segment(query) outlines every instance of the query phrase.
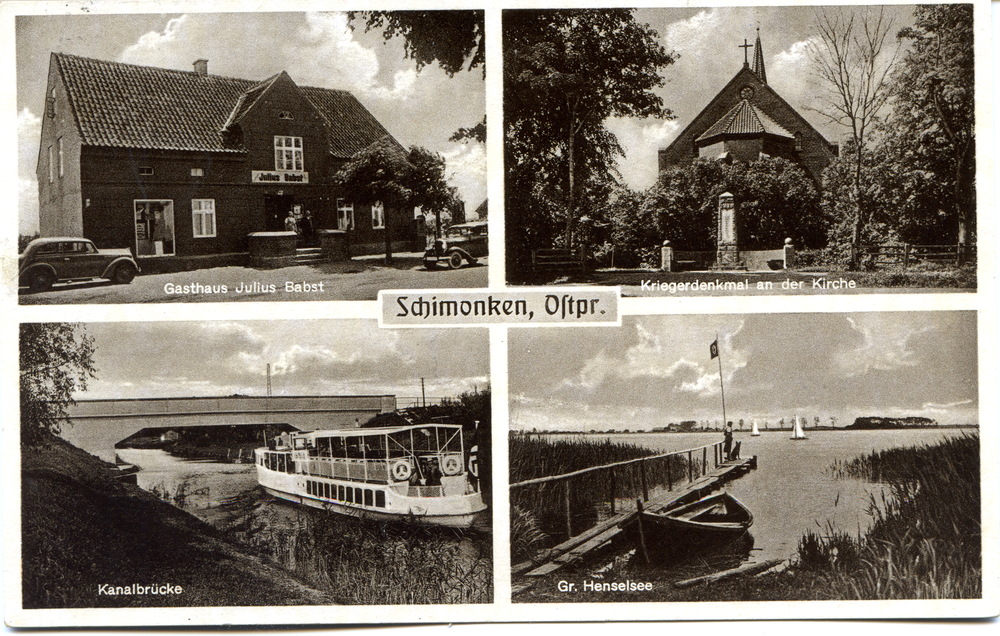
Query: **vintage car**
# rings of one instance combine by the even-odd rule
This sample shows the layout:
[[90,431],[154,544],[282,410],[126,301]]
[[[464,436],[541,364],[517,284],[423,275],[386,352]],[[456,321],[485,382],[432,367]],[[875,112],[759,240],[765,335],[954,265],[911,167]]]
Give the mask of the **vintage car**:
[[423,259],[424,266],[428,269],[434,269],[440,263],[445,263],[449,268],[454,269],[461,267],[463,260],[470,264],[476,264],[478,257],[484,257],[488,255],[488,221],[477,221],[453,225],[447,229],[444,237],[435,239],[434,244],[426,250]]
[[19,258],[19,285],[36,292],[48,290],[55,282],[73,281],[104,278],[118,284],[129,284],[140,271],[128,248],[104,249],[99,251],[89,239],[65,237],[36,238],[29,243]]

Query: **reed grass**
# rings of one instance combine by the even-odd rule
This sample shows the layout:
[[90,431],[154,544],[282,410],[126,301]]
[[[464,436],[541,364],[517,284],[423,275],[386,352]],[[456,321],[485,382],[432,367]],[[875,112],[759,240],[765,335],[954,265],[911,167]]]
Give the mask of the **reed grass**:
[[[540,546],[581,532],[595,525],[608,510],[610,501],[633,499],[642,495],[642,482],[637,465],[597,471],[573,478],[569,503],[570,528],[567,530],[565,494],[566,481],[559,481],[510,489],[511,508],[520,512],[511,518],[512,560],[530,558]],[[509,439],[510,482],[515,483],[526,480],[563,474],[589,468],[661,454],[641,446],[602,439],[552,440],[520,433],[512,433]],[[647,489],[686,482],[689,468],[686,457],[672,456],[644,462]],[[693,458],[691,472],[701,475],[701,457]],[[549,541],[542,541],[536,536],[522,535],[527,530],[544,533]]]
[[826,536],[810,532],[800,541],[798,568],[828,573],[832,597],[851,599],[893,599],[980,598],[982,594],[982,553],[979,439],[977,435],[967,435],[932,445],[875,452],[835,466],[834,473],[840,476],[876,480],[888,485],[888,492],[877,499],[873,496],[868,508],[874,523],[865,536],[854,536],[828,528]]
[[491,603],[493,599],[492,541],[486,536],[439,528],[429,528],[402,523],[377,523],[360,521],[321,511],[299,510],[293,520],[279,519],[275,508],[245,498],[232,501],[234,513],[220,528],[228,536],[320,589],[328,590],[338,604],[355,605]]

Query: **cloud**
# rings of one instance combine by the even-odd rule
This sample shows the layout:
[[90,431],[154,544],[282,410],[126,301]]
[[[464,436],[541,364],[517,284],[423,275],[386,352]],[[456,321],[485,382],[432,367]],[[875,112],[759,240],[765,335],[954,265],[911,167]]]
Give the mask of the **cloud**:
[[862,376],[874,371],[890,371],[901,368],[918,366],[922,361],[911,346],[911,339],[920,334],[934,330],[931,325],[916,327],[900,323],[888,325],[879,320],[873,320],[867,316],[846,317],[850,325],[862,338],[862,344],[852,349],[835,353],[834,358],[842,373],[847,377]]
[[486,174],[487,168],[485,146],[479,143],[469,142],[467,143],[452,143],[451,148],[443,153],[446,163],[446,178],[449,184],[458,189],[460,198],[466,203],[466,212],[467,216],[472,214],[477,206],[486,198]]
[[679,131],[680,123],[676,120],[621,118],[609,118],[605,123],[608,130],[615,135],[624,152],[625,156],[619,160],[619,167],[624,183],[634,190],[643,190],[653,185],[658,175],[658,149],[669,144]]
[[38,185],[35,171],[38,157],[41,126],[41,119],[25,107],[17,116],[18,160],[18,199],[19,233],[30,235],[35,233],[39,230],[38,211]]

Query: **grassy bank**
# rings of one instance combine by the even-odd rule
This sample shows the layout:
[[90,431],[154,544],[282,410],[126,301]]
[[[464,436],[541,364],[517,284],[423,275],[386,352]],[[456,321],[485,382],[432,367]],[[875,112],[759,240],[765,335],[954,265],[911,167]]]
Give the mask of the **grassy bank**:
[[[674,581],[705,575],[733,565],[705,560],[668,569],[645,566],[625,555],[570,571],[560,571],[559,576],[542,582],[513,600],[523,602],[753,601],[978,598],[982,596],[979,436],[963,436],[932,445],[877,452],[833,465],[830,469],[841,478],[862,478],[886,484],[889,494],[870,505],[873,523],[867,534],[856,536],[828,528],[823,533],[810,533],[800,539],[798,557],[782,571],[753,576],[742,576],[683,589],[674,588]],[[616,593],[586,592],[567,596],[555,587],[559,579],[574,583],[579,591],[587,581],[616,582],[628,580],[652,583],[653,591]]]
[[[330,595],[314,588],[230,542],[212,527],[135,486],[115,480],[114,467],[51,435],[43,446],[22,450],[21,498],[21,530],[22,602],[24,609],[92,607],[215,606],[326,604],[334,602]],[[135,584],[180,586],[181,594],[108,595],[99,586],[127,586]]]
[[422,527],[399,523],[378,523],[359,520],[328,512],[276,501],[255,491],[231,505],[232,515],[217,524],[224,534],[318,588],[328,591],[338,604],[362,605],[409,604],[489,603],[493,600],[492,534]]
[[[568,473],[588,468],[652,456],[659,453],[642,446],[605,440],[555,440],[512,432],[509,441],[510,482],[515,483],[531,479]],[[510,494],[512,562],[533,558],[538,551],[566,538],[565,482],[554,482],[512,489]],[[642,495],[642,482],[637,465],[590,473],[573,479],[569,505],[572,528],[574,535],[596,524],[612,499],[631,499]],[[646,484],[649,489],[670,483],[679,483],[687,478],[688,468],[686,458],[670,457],[644,462]],[[692,461],[692,470],[697,473],[701,470],[700,456]]]

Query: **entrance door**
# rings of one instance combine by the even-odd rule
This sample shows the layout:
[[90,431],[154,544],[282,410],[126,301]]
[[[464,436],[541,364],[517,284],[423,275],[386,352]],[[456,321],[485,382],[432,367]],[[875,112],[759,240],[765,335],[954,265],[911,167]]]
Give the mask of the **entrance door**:
[[290,195],[264,195],[264,202],[266,231],[285,231],[285,220],[290,212],[293,208],[293,197]]

